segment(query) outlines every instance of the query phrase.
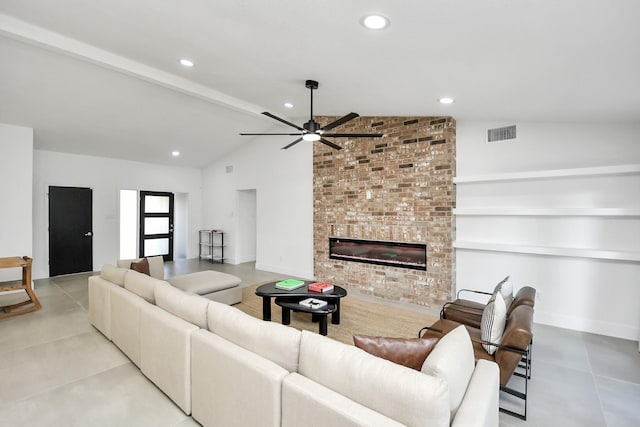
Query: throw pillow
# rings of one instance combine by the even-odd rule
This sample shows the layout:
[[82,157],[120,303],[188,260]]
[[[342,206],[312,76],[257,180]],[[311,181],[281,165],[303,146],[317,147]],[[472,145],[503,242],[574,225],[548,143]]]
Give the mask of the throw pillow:
[[[484,309],[481,321],[481,340],[499,344],[500,344],[503,335],[506,322],[506,306],[503,298],[501,292],[496,292]],[[490,354],[493,355],[498,347],[486,344],[483,344],[483,348]]]
[[150,276],[149,263],[147,259],[148,258],[144,258],[138,262],[131,262],[130,269]]
[[507,309],[508,311],[513,299],[513,284],[510,279],[510,276],[508,276],[498,283],[494,289],[494,294],[498,291],[501,293]]
[[449,386],[451,419],[453,419],[463,399],[472,376],[475,369],[475,360],[473,347],[470,336],[465,326],[460,325],[442,337],[438,342],[433,350],[426,359],[422,367],[421,371],[428,375],[445,380]]
[[436,344],[438,340],[437,338],[414,338],[410,339],[398,338],[374,337],[362,335],[354,335],[353,338],[355,346],[371,354],[376,356],[418,371],[420,370],[425,360]]

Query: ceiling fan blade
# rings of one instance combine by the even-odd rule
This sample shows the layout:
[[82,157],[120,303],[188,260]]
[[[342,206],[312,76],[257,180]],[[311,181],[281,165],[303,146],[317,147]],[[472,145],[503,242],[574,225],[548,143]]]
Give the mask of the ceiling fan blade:
[[303,128],[296,125],[283,119],[276,116],[268,112],[263,112],[262,114],[266,116],[281,122],[297,129],[301,131],[305,131],[304,130]]
[[321,130],[324,131],[332,129],[358,117],[360,116],[356,113],[352,112],[348,114],[323,127]]
[[287,149],[291,147],[299,142],[303,140],[302,136],[301,138],[296,139],[296,140],[281,149]]
[[301,134],[299,133],[241,133],[238,135],[245,136],[270,135],[289,136],[297,136]]
[[357,138],[376,138],[384,136],[384,134],[376,133],[378,134],[361,134],[343,133],[345,134],[339,133],[335,133],[331,134],[323,134],[324,137],[336,137]]
[[318,141],[328,146],[337,150],[341,150],[342,148],[342,147],[327,140],[323,138],[322,138]]

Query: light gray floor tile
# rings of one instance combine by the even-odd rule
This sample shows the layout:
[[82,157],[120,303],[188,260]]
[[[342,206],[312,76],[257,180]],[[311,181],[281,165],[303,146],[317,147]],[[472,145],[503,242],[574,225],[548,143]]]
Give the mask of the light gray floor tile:
[[201,425],[192,418],[190,417],[175,425],[174,427],[200,427]]
[[635,427],[640,426],[640,384],[636,384],[618,380],[596,376],[596,382],[602,403],[603,411],[608,427]]
[[161,427],[171,427],[190,419],[130,363],[118,367],[51,389],[29,399],[19,401],[0,407],[0,419],[3,424],[8,426],[63,427],[105,427],[110,426]]
[[[604,418],[602,414],[600,402],[592,374],[578,370],[569,369],[562,366],[542,361],[536,361],[536,369],[535,376],[529,383],[527,422],[519,420],[501,413],[500,418],[504,425],[515,426],[538,426],[542,427],[560,425],[564,427],[592,427],[606,426]],[[501,393],[501,407],[515,408],[518,413],[522,401]],[[514,379],[509,385],[523,381]]]
[[575,369],[590,373],[591,368],[588,355],[585,347],[582,334],[580,332],[538,324],[534,325],[534,333],[532,351],[533,369],[535,374],[537,361],[542,361],[551,363],[571,369]]
[[86,291],[88,287],[88,279],[92,274],[87,273],[83,274],[69,276],[57,277],[53,279],[54,284],[62,290],[66,292]]
[[594,375],[607,377],[636,383],[640,383],[640,354],[638,351],[638,342],[588,333],[582,333]]
[[70,308],[58,311],[44,309],[0,321],[0,354],[57,340],[66,337],[96,331],[89,323],[87,313],[74,302],[70,301]]
[[4,402],[21,399],[37,394],[42,391],[98,373],[129,362],[127,358],[109,341],[98,332],[94,330],[87,333],[76,335],[45,343],[16,350],[2,354],[2,364],[0,364],[0,378],[2,378],[2,388],[0,388],[0,402]]

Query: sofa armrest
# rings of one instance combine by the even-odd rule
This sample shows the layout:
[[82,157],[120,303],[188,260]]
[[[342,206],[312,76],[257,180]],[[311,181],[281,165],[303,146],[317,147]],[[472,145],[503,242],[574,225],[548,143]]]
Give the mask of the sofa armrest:
[[487,360],[479,359],[462,402],[451,425],[453,427],[494,427],[498,426],[499,418],[499,369],[496,363]]

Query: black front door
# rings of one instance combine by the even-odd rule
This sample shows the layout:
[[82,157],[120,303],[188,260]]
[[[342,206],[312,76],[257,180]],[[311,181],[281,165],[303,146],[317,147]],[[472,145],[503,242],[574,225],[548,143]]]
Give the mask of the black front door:
[[162,255],[165,261],[173,261],[174,197],[173,193],[161,192],[140,191],[140,233],[139,256],[141,257]]
[[92,244],[92,189],[88,188],[49,186],[49,277],[82,272],[89,272],[93,270]]

